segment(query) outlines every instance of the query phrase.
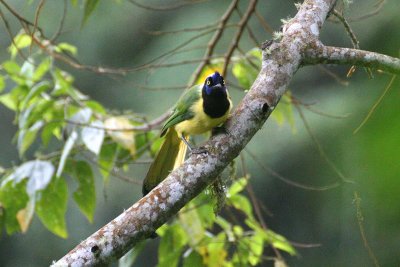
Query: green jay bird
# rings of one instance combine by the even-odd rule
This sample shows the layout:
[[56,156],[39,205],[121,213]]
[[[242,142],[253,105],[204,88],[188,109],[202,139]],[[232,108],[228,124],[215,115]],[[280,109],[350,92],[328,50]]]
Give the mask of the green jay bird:
[[229,115],[232,105],[232,103],[223,78],[217,71],[211,75],[207,77],[203,85],[197,85],[190,88],[182,95],[174,106],[172,115],[168,118],[161,131],[161,135],[166,137],[152,164],[143,182],[142,192],[144,196],[165,179],[172,170],[180,166],[184,161],[187,148],[192,149],[187,140],[188,136],[204,133],[216,127],[226,121]]

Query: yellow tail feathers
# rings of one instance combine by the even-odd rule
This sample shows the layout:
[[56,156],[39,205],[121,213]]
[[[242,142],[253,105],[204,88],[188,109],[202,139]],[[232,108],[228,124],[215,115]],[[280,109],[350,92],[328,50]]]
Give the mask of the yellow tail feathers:
[[166,135],[165,139],[153,162],[150,167],[148,172],[143,182],[142,192],[144,196],[149,192],[168,176],[169,173],[174,169],[180,166],[184,162],[187,147],[185,143],[182,141],[173,127],[170,127]]

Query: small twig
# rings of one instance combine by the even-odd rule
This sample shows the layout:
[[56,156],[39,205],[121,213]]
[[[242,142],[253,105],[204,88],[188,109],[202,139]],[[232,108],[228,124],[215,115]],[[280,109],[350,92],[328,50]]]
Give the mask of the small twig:
[[247,24],[247,23],[251,17],[252,14],[255,10],[256,5],[258,0],[250,0],[248,7],[246,11],[243,16],[239,22],[238,30],[237,31],[235,36],[232,41],[232,42],[225,55],[225,59],[223,68],[222,73],[225,77],[227,70],[228,66],[230,62],[232,56],[239,43],[240,39]]
[[379,267],[380,265],[375,255],[368,242],[363,224],[364,218],[362,214],[361,207],[361,200],[356,190],[354,193],[354,198],[353,202],[355,203],[357,212],[356,215],[360,233],[363,241],[364,246],[366,249],[375,267]]
[[[33,36],[35,33],[38,26],[38,22],[40,13],[46,1],[47,0],[40,0],[40,1],[36,10],[35,13],[34,23],[33,28],[31,34],[31,38],[33,38]],[[34,42],[31,42],[30,49],[30,54],[32,53],[33,43]]]
[[384,5],[386,1],[385,0],[381,0],[376,4],[375,5],[375,9],[372,11],[366,14],[362,15],[358,17],[353,18],[349,18],[349,21],[353,22],[355,21],[359,21],[373,16],[378,14]]
[[301,243],[289,240],[288,240],[290,244],[294,246],[294,247],[303,248],[312,248],[319,247],[322,245],[319,243]]
[[312,112],[321,116],[322,116],[335,119],[342,119],[347,118],[350,114],[341,115],[331,114],[325,112],[317,109],[313,107],[314,103],[311,104],[305,103],[300,100],[292,95],[291,94],[290,99],[291,103],[294,103],[302,105],[304,108]]
[[319,141],[313,133],[306,119],[304,114],[298,104],[294,103],[293,104],[294,106],[298,112],[308,133],[313,141],[317,147],[317,149],[321,156],[339,177],[343,183],[354,183],[354,182],[346,178],[333,162],[330,159],[325,152],[322,146]]
[[[258,221],[264,230],[266,230],[269,228],[268,227],[262,215],[258,200],[255,195],[254,191],[251,184],[249,182],[246,187],[246,190],[250,198],[250,200],[254,209]],[[271,246],[278,259],[284,260],[281,254],[277,248],[271,243]]]
[[335,81],[344,86],[348,86],[349,82],[345,80],[340,77],[335,73],[327,68],[327,67],[320,65],[318,65],[318,68],[323,72],[334,79]]
[[[15,42],[13,35],[11,31],[11,29],[10,25],[8,21],[4,15],[1,9],[0,10],[0,16],[3,22],[6,29],[8,35],[10,39],[12,44],[15,48],[19,56],[26,61],[30,61],[23,53],[18,47],[16,43]],[[32,61],[31,63],[33,63]]]
[[168,86],[160,86],[158,87],[150,86],[135,84],[134,83],[133,87],[144,90],[154,91],[169,90],[179,90],[186,89],[187,87],[186,85]]
[[212,55],[216,46],[222,35],[224,31],[228,21],[237,6],[238,2],[238,0],[233,0],[219,22],[217,31],[216,31],[211,39],[208,44],[208,47],[199,66],[197,68],[193,74],[188,87],[190,87],[194,85],[197,81],[200,76],[202,71],[205,66],[209,64],[209,59]]
[[92,164],[105,171],[109,171],[111,176],[115,176],[114,177],[119,179],[133,184],[142,185],[142,182],[131,178],[121,174],[114,170],[114,167],[110,169],[110,170],[102,165],[97,161],[92,159],[89,155],[87,155],[84,153],[81,154],[81,155]]
[[253,62],[250,57],[247,57],[245,52],[238,46],[237,49],[239,52],[243,57],[249,64],[250,65],[257,71],[259,71],[260,67],[256,65],[257,64]]
[[145,5],[134,0],[129,0],[129,2],[138,7],[152,11],[169,11],[178,9],[186,6],[200,3],[208,1],[209,0],[195,0],[179,3],[173,5],[165,6],[153,6]]
[[315,186],[306,185],[296,182],[284,177],[280,174],[268,167],[260,161],[258,159],[254,154],[247,149],[245,149],[245,150],[256,163],[265,171],[269,173],[274,177],[277,178],[287,184],[291,186],[306,190],[315,191],[324,191],[332,189],[337,187],[341,184],[338,182],[336,182],[332,184],[325,186],[319,186],[321,187]]
[[[35,23],[31,22],[30,21],[26,19],[22,16],[12,7],[5,1],[4,0],[0,0],[0,3],[2,3],[10,13],[11,13],[22,23],[28,26],[32,26],[35,27]],[[43,37],[43,32],[41,28],[39,27],[35,28],[40,32]]]
[[313,65],[322,63],[325,64],[330,64],[347,65],[352,64],[356,66],[362,66],[371,68],[375,69],[379,69],[386,72],[394,74],[400,74],[400,59],[377,53],[368,51],[355,49],[338,47],[326,46],[318,44],[311,49],[306,49],[303,60],[303,64],[308,65]]
[[[148,34],[153,35],[164,35],[181,33],[186,32],[196,32],[206,30],[215,30],[219,28],[219,26],[215,24],[217,23],[214,23],[206,25],[197,27],[179,29],[175,30],[165,31],[146,31]],[[226,27],[237,27],[237,24],[226,24],[225,28]]]
[[59,37],[64,26],[65,21],[67,13],[68,8],[68,4],[67,0],[64,0],[64,4],[62,18],[61,16],[60,22],[58,28],[50,39],[50,42],[53,43],[55,42],[58,37]]
[[[359,49],[359,42],[351,28],[348,22],[345,17],[336,10],[334,9],[332,12],[332,14],[338,18],[342,23],[343,24],[345,29],[348,34],[355,49]],[[374,78],[373,77],[371,70],[369,68],[365,68],[366,71],[370,78]],[[354,66],[350,70],[349,72],[351,74],[347,76],[350,76],[354,71]]]
[[351,28],[345,17],[341,14],[335,9],[332,12],[332,14],[336,16],[343,25],[345,28],[345,29],[349,36],[354,48],[359,49],[359,42]]
[[174,48],[154,58],[146,63],[142,64],[142,66],[147,66],[154,62],[167,56],[171,54],[188,45],[194,41],[204,36],[213,32],[214,30],[212,29],[210,29],[194,36],[178,45]]
[[388,92],[397,76],[395,75],[393,75],[390,81],[383,92],[375,103],[369,111],[367,115],[363,120],[359,126],[353,131],[353,134],[355,134],[362,128],[372,115],[375,111],[378,106],[382,101],[386,94]]
[[[248,33],[250,40],[252,40],[255,47],[260,47],[261,42],[257,40],[256,36],[255,35],[250,27],[248,23],[246,25],[246,29]],[[243,13],[240,10],[238,6],[236,9],[236,11],[239,15],[241,19],[243,17]]]
[[273,32],[273,31],[272,27],[268,24],[264,18],[258,11],[259,10],[255,10],[255,14],[264,30],[268,33],[272,34]]
[[[76,69],[85,70],[91,71],[100,74],[115,74],[124,75],[128,73],[145,70],[151,68],[166,68],[173,67],[200,62],[204,61],[204,58],[200,59],[196,59],[184,60],[177,62],[168,63],[162,64],[146,64],[131,68],[114,68],[102,67],[87,65],[83,65],[78,62],[74,59],[72,59],[61,54],[55,52],[35,36],[33,36],[33,40],[41,49],[52,57],[61,61]],[[209,60],[213,58],[214,57],[210,57]]]

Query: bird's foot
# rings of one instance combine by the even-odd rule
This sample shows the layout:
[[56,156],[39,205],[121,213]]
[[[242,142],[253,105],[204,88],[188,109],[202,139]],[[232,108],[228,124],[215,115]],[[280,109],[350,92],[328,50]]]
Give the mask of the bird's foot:
[[216,127],[212,129],[212,136],[220,135],[223,134],[231,137],[231,133],[223,126],[219,126],[221,127]]
[[221,126],[213,128],[211,132],[212,134],[212,136],[222,134],[229,134],[229,133],[225,127],[224,126]]
[[190,151],[191,154],[196,154],[194,155],[203,154],[208,154],[209,151],[203,146],[202,146],[195,148],[191,148]]

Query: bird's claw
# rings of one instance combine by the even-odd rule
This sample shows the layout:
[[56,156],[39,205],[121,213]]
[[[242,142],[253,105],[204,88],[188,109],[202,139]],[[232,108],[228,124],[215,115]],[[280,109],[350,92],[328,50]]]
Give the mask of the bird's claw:
[[229,134],[229,133],[225,127],[223,126],[219,126],[221,127],[216,127],[212,129],[212,136],[218,135],[221,134]]
[[199,147],[197,148],[192,148],[190,151],[190,153],[195,155],[202,154],[208,154],[208,150],[204,147]]

